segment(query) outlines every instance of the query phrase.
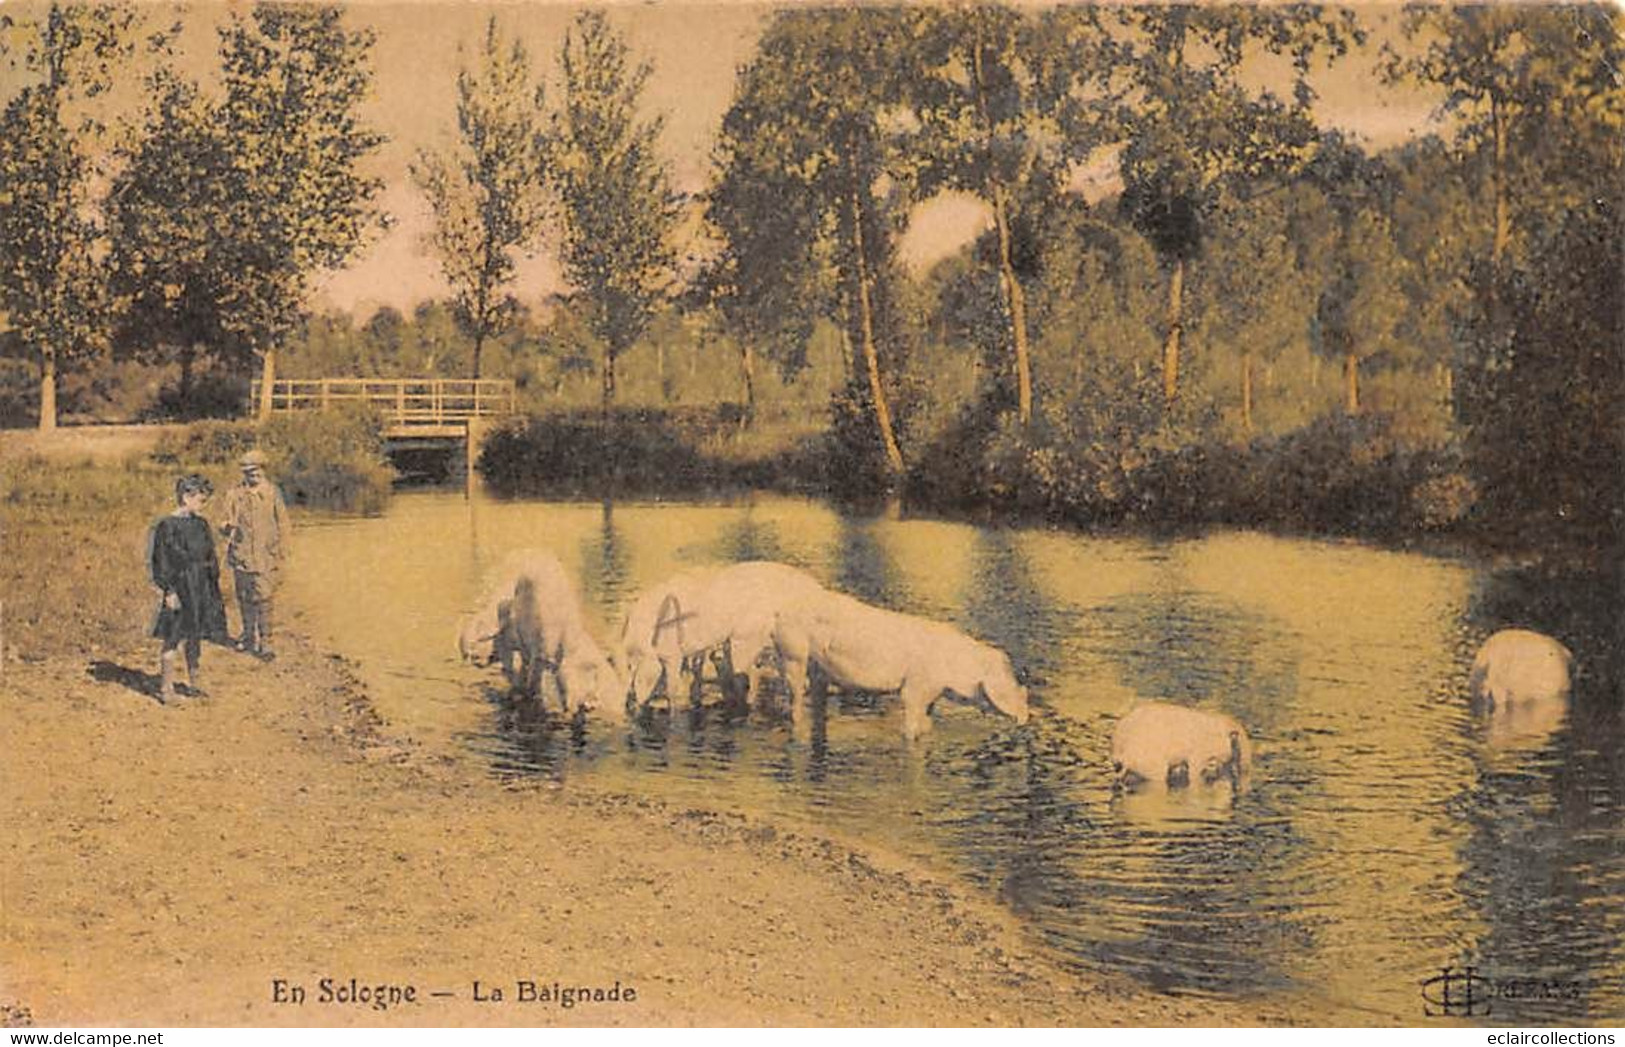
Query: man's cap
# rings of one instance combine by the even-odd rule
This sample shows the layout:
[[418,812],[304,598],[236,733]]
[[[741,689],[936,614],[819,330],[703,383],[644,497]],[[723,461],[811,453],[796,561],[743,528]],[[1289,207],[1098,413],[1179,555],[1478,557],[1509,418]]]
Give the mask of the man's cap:
[[244,469],[253,468],[263,468],[267,462],[267,456],[262,452],[256,449],[251,450],[244,454],[240,460],[240,464]]

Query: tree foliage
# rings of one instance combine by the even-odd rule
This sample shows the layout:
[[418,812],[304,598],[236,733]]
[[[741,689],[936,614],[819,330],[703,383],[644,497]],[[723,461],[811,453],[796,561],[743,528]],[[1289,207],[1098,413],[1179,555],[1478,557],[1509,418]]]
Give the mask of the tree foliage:
[[1113,132],[1104,88],[1093,71],[1109,72],[1108,42],[1093,8],[1072,8],[1036,15],[994,5],[922,10],[913,21],[917,65],[907,91],[920,127],[908,143],[920,197],[948,188],[971,193],[984,200],[992,212],[997,239],[995,255],[1002,306],[1008,319],[1010,373],[1018,417],[1023,425],[1031,420],[1033,405],[1027,292],[1015,257],[1014,230],[1021,199],[1052,200],[1060,191],[1072,164],[1085,158]]
[[604,345],[603,402],[606,411],[615,396],[615,359],[636,341],[651,319],[657,302],[669,292],[675,255],[669,238],[681,212],[656,145],[664,123],[662,118],[639,119],[639,103],[652,68],[647,62],[634,64],[628,47],[600,12],[585,12],[576,18],[560,52],[565,94],[555,115],[550,140],[550,164],[563,205],[564,233],[562,260],[571,285],[589,301],[590,324]]
[[150,362],[181,362],[180,399],[190,396],[195,365],[202,359],[236,356],[223,277],[229,268],[230,256],[223,248],[231,241],[230,156],[215,106],[192,84],[163,68],[149,80],[150,105],[142,135],[127,150],[109,195],[111,250],[108,284],[120,303],[116,348],[124,355]]
[[364,167],[384,138],[364,125],[360,111],[372,84],[369,55],[375,39],[372,31],[346,28],[341,9],[334,5],[289,5],[260,2],[246,15],[234,12],[219,32],[223,85],[219,122],[230,157],[228,258],[220,273],[230,332],[247,348],[265,359],[266,397],[274,370],[274,351],[301,323],[312,277],[320,270],[339,267],[351,257],[380,217],[373,202],[382,183]]
[[488,22],[478,69],[460,71],[457,83],[458,147],[446,152],[421,151],[411,173],[433,209],[434,226],[427,239],[451,285],[458,320],[473,340],[472,377],[480,378],[482,346],[511,323],[519,307],[510,290],[518,253],[534,243],[542,231],[546,210],[543,188],[546,169],[542,88],[533,85],[528,54],[518,40],[504,47],[494,15]]
[[0,113],[0,303],[17,335],[39,362],[41,374],[39,424],[43,430],[56,425],[56,377],[59,363],[81,362],[108,348],[111,307],[96,259],[105,249],[95,158],[104,124],[83,104],[112,88],[118,70],[137,50],[138,14],[126,5],[50,3],[33,21],[0,14],[0,54],[30,80]]
[[[907,40],[905,16],[895,11],[826,10],[778,13],[763,38],[754,62],[741,72],[736,100],[724,118],[718,192],[712,195],[708,215],[724,236],[721,306],[748,339],[760,333],[804,342],[814,323],[807,309],[831,301],[853,348],[852,381],[834,406],[843,445],[877,466],[886,484],[903,472],[903,461],[892,401],[896,340],[888,320],[894,275],[894,243],[904,185],[894,119],[900,98],[896,56]],[[777,292],[765,282],[782,272],[790,276]]]
[[[1364,36],[1351,11],[1335,12],[1309,5],[1205,6],[1174,4],[1125,7],[1117,15],[1125,32],[1116,48],[1116,68],[1126,81],[1125,121],[1129,140],[1121,155],[1124,211],[1157,248],[1170,272],[1163,362],[1164,396],[1171,403],[1178,394],[1185,271],[1198,256],[1207,225],[1223,188],[1230,183],[1252,184],[1288,176],[1307,160],[1317,139],[1309,108],[1314,96],[1309,74],[1318,57],[1338,58]],[[1250,85],[1242,70],[1251,48],[1290,59],[1294,74],[1290,99]]]

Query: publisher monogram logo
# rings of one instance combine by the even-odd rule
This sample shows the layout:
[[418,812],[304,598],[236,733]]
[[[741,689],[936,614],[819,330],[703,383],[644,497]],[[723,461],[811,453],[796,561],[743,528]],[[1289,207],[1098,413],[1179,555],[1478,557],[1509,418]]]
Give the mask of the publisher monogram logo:
[[1447,966],[1441,969],[1441,974],[1421,982],[1425,1016],[1433,1017],[1482,1017],[1491,1014],[1492,982],[1477,973],[1478,969],[1472,966],[1462,967]]

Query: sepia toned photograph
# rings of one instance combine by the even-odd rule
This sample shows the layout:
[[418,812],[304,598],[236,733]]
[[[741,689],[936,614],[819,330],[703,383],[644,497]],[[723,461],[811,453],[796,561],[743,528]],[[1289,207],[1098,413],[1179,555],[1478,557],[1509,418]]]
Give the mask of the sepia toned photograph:
[[1600,1027],[1625,1021],[1625,14],[1605,3],[987,3],[117,2],[6,0],[0,22],[0,1027]]

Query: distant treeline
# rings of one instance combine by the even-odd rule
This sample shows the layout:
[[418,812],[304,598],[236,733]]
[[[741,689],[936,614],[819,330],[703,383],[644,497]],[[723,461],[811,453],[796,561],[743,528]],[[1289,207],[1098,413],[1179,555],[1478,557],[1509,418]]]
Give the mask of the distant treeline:
[[[13,350],[34,372],[7,374],[2,407],[15,419],[22,376],[36,384],[41,424],[53,417],[56,370],[76,408],[119,398],[177,414],[240,411],[249,373],[513,376],[533,414],[572,412],[568,421],[508,433],[502,475],[544,477],[521,457],[582,436],[596,406],[622,476],[638,447],[622,409],[714,404],[760,455],[846,493],[906,491],[937,506],[1015,511],[1071,521],[1242,522],[1357,531],[1464,527],[1617,542],[1625,508],[1620,252],[1625,95],[1619,13],[1603,5],[1435,5],[1396,11],[1377,75],[1439,99],[1450,131],[1376,153],[1315,119],[1314,73],[1371,45],[1364,11],[1315,5],[833,8],[775,12],[721,122],[712,185],[693,203],[672,192],[643,93],[649,71],[601,14],[583,13],[557,45],[563,88],[542,97],[529,54],[496,18],[459,79],[456,145],[419,156],[411,171],[435,218],[427,243],[452,288],[447,301],[355,322],[302,311],[313,273],[345,262],[381,216],[362,162],[381,141],[359,118],[373,40],[333,7],[258,5],[221,27],[221,87],[212,94],[137,47],[137,14],[125,8],[50,4],[34,23],[12,22],[38,77],[8,104],[0,151],[0,292]],[[979,202],[987,232],[922,274],[901,265],[897,247],[925,204],[948,192]],[[147,69],[142,129],[95,170],[97,124],[73,108],[137,65]],[[558,256],[570,290],[536,314],[518,304],[515,261],[544,246]],[[118,388],[139,366],[179,375],[164,391]],[[761,426],[792,433],[774,451]]]

